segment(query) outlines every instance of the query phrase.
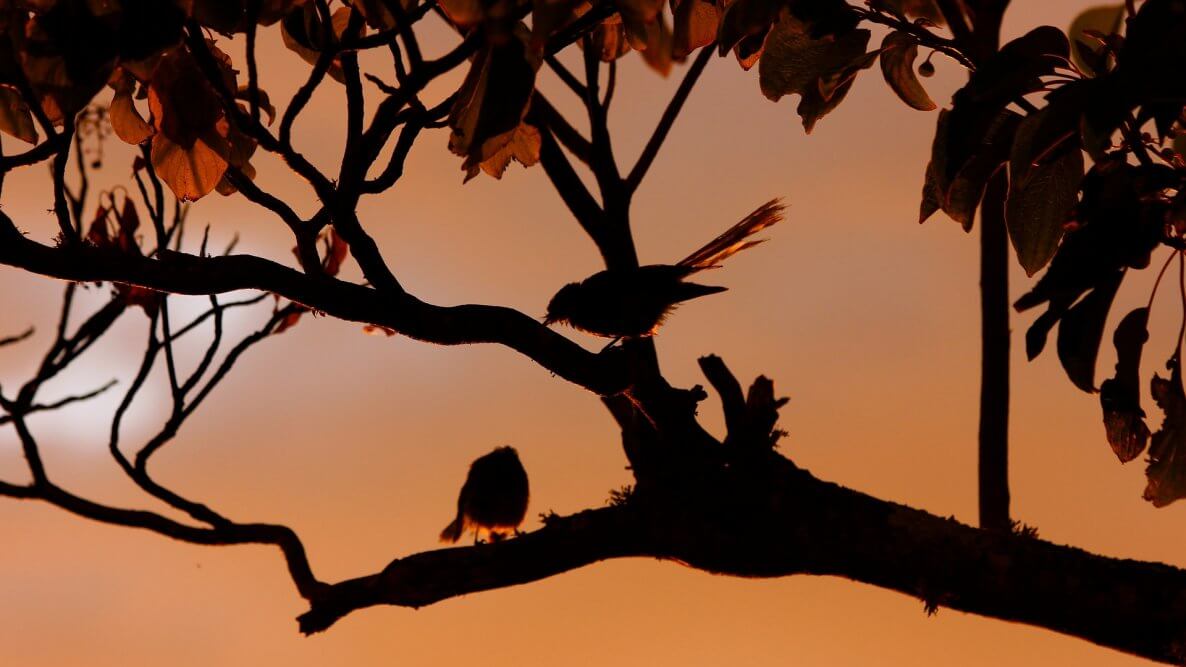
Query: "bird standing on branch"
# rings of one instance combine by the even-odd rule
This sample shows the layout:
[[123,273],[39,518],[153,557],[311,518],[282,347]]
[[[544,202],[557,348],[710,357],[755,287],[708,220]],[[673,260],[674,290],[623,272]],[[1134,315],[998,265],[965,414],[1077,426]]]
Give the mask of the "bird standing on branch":
[[502,446],[475,460],[471,465],[458,499],[456,518],[440,534],[441,542],[457,542],[466,529],[473,529],[476,541],[483,529],[488,532],[491,541],[499,541],[507,534],[515,531],[525,517],[529,496],[528,477],[515,449],[510,446]]
[[567,284],[550,300],[544,324],[565,323],[579,330],[607,338],[634,338],[654,335],[666,317],[679,303],[698,297],[725,291],[725,287],[698,284],[684,281],[691,275],[705,269],[719,267],[729,256],[763,242],[749,237],[781,220],[784,208],[780,200],[776,199],[763,205],[725,232],[675,265],[648,265],[628,270],[607,270],[596,273],[581,282]]

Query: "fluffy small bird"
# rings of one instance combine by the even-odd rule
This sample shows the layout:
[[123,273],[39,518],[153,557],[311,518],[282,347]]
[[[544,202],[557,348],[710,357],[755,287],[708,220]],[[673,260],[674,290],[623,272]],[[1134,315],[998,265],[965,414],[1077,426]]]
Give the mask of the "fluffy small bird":
[[668,314],[680,303],[695,298],[724,291],[728,288],[687,282],[686,278],[702,270],[719,267],[727,257],[763,242],[748,238],[781,220],[784,206],[776,199],[763,205],[725,232],[675,265],[648,265],[630,270],[607,270],[599,272],[578,283],[570,283],[559,290],[548,305],[544,324],[565,323],[581,331],[607,338],[634,338],[654,335]]
[[529,490],[527,474],[521,463],[516,450],[510,446],[501,446],[473,461],[458,498],[456,518],[439,534],[442,542],[457,542],[467,529],[473,529],[476,540],[482,530],[487,531],[492,541],[497,541],[517,528],[525,517],[529,499]]

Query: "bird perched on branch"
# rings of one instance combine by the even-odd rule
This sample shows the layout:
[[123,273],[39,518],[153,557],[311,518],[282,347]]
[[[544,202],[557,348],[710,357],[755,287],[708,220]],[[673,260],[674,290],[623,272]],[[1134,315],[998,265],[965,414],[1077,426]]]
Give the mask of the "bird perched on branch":
[[736,253],[759,244],[764,240],[749,240],[751,236],[781,220],[784,206],[776,199],[763,205],[725,232],[675,265],[648,265],[628,270],[607,270],[596,273],[581,282],[565,285],[549,302],[544,324],[565,323],[579,330],[607,338],[634,338],[654,335],[666,317],[679,303],[698,297],[725,291],[726,287],[703,285],[684,281],[691,275],[706,269],[719,267],[724,260]]
[[515,530],[522,522],[525,516],[529,498],[528,477],[515,449],[510,446],[502,446],[475,460],[471,465],[458,499],[456,518],[440,534],[441,542],[457,542],[467,529],[473,529],[476,541],[482,530],[486,530],[492,541],[497,541]]

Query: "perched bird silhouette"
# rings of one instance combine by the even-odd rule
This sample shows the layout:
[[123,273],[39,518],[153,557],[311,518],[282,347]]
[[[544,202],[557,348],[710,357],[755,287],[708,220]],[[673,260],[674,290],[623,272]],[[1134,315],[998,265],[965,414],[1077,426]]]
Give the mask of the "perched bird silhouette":
[[492,541],[498,541],[507,533],[512,532],[521,524],[525,516],[529,498],[528,477],[515,449],[510,446],[501,446],[473,461],[458,499],[456,518],[440,534],[441,542],[457,542],[466,529],[473,529],[476,540],[481,530],[486,530]]
[[566,323],[574,328],[599,336],[616,339],[653,336],[668,314],[680,303],[695,298],[724,291],[725,287],[704,285],[685,281],[690,275],[706,269],[719,267],[727,257],[763,242],[749,237],[781,220],[784,207],[776,198],[763,205],[725,232],[675,265],[648,265],[628,270],[607,270],[599,272],[578,283],[570,283],[559,290],[548,305],[544,324]]

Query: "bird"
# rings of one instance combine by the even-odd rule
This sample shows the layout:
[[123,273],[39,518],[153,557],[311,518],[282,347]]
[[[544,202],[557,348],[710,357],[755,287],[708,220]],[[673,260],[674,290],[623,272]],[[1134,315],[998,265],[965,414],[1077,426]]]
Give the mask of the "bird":
[[491,541],[500,541],[507,533],[515,532],[525,517],[529,499],[528,477],[515,448],[510,446],[501,446],[473,461],[458,497],[456,518],[440,533],[440,541],[450,543],[456,543],[467,529],[474,529],[475,542],[479,541],[481,531],[486,530]]
[[723,261],[732,255],[761,243],[765,239],[751,240],[752,235],[780,221],[783,217],[784,206],[778,198],[764,204],[719,236],[675,265],[654,264],[631,269],[609,269],[598,272],[580,282],[566,284],[550,300],[544,320],[545,325],[564,324],[593,335],[612,339],[610,346],[618,340],[653,336],[665,319],[678,304],[696,298],[724,291],[728,288],[687,282],[686,278],[702,270],[719,267]]

